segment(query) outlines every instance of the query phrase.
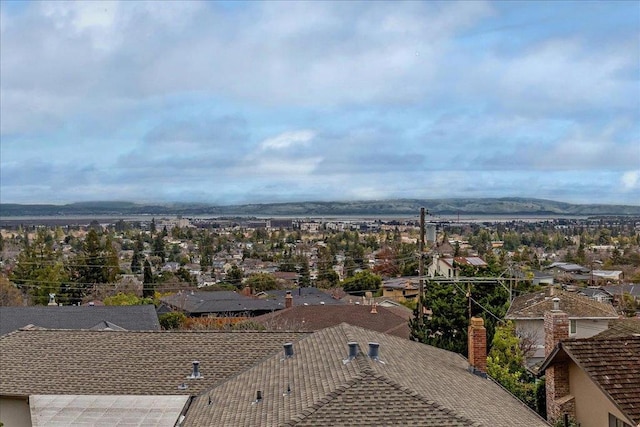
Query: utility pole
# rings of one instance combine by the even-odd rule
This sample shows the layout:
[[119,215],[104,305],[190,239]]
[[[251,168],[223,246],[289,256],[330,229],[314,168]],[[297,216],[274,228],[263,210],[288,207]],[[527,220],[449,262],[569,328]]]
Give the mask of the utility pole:
[[419,323],[423,325],[423,316],[424,280],[424,250],[425,222],[425,209],[423,206],[420,210],[420,228],[419,251],[419,295],[417,307],[418,309]]

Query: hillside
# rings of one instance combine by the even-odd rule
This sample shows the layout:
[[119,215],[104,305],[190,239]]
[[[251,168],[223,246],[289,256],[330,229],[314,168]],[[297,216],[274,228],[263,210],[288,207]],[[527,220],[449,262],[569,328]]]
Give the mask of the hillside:
[[416,214],[423,206],[433,215],[543,215],[604,216],[611,215],[640,216],[640,206],[627,205],[575,204],[539,199],[517,198],[478,198],[474,199],[406,199],[340,202],[307,202],[230,205],[225,206],[187,203],[161,204],[146,205],[129,202],[86,202],[61,205],[33,204],[0,204],[0,217],[31,216],[128,215],[210,215],[214,216],[231,215],[258,215],[309,216],[322,215],[326,216],[339,215],[405,215]]

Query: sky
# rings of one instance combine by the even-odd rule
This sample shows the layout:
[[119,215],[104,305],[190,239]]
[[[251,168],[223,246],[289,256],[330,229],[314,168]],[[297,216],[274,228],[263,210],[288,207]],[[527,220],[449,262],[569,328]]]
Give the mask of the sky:
[[0,203],[66,203],[82,201],[187,202],[226,204],[309,201],[501,197],[534,197],[568,202],[640,205],[640,5],[637,1],[367,2],[345,1],[277,2],[117,1],[0,1]]

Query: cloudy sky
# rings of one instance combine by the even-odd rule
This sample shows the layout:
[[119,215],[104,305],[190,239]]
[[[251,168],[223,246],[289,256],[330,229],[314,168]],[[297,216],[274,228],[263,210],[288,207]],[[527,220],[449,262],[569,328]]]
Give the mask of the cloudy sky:
[[19,2],[2,0],[0,8],[0,202],[57,203],[93,200],[162,201],[191,201],[227,204],[258,202],[416,198],[523,196],[581,203],[640,203],[640,9],[636,1],[534,2],[256,2],[85,1]]

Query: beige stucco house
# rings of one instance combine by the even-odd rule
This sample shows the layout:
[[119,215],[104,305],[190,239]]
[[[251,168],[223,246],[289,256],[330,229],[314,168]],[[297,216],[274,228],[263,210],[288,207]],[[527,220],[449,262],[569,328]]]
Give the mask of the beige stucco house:
[[[547,412],[551,423],[566,417],[576,421],[582,427],[633,427],[640,426],[640,334],[617,336],[607,334],[590,338],[573,340],[566,338],[568,319],[565,313],[558,311],[547,314],[547,328],[556,330],[551,332],[547,358],[543,362],[540,371],[545,373],[547,393]],[[554,346],[554,338],[558,341]],[[558,333],[558,329],[565,330]]]
[[533,366],[540,363],[545,358],[545,347],[544,316],[545,312],[552,310],[552,298],[558,297],[560,309],[568,315],[569,321],[569,328],[568,332],[570,338],[588,338],[606,330],[610,320],[617,319],[619,316],[612,304],[599,302],[582,295],[557,289],[552,286],[544,290],[519,296],[514,299],[507,312],[505,319],[513,321],[520,339],[528,341],[531,351],[527,356],[527,366]]

